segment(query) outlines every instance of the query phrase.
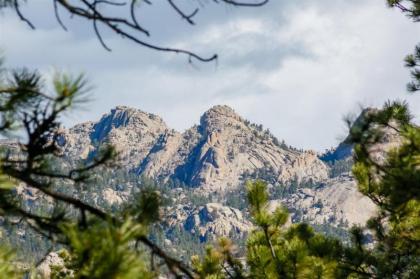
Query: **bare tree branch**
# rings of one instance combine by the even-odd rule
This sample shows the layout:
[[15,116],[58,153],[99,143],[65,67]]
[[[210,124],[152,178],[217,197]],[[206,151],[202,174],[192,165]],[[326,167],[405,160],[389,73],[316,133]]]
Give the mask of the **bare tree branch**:
[[[83,19],[91,21],[95,35],[103,48],[108,51],[112,50],[105,42],[100,30],[100,24],[102,24],[115,33],[143,47],[162,52],[169,52],[186,55],[190,64],[193,58],[201,62],[217,61],[218,54],[214,54],[206,57],[198,54],[192,51],[178,48],[161,46],[145,40],[141,36],[150,37],[150,32],[142,26],[135,14],[135,7],[138,0],[117,1],[105,0],[80,0],[76,1],[60,0],[52,0],[53,4],[54,12],[58,24],[67,32],[67,28],[59,15],[59,6],[69,13],[71,17],[75,16]],[[167,0],[168,5],[183,19],[190,25],[195,25],[194,16],[196,16],[199,10],[197,7],[190,13],[185,12],[178,6],[174,0]],[[268,0],[250,1],[245,2],[232,0],[212,0],[216,3],[223,3],[229,5],[241,7],[259,7],[268,3]],[[129,14],[127,17],[111,16],[106,13],[107,9],[99,9],[110,7],[124,7],[127,6]],[[26,23],[33,29],[36,27],[21,13],[19,0],[12,0],[13,6],[19,18]],[[152,3],[147,0],[143,0],[147,5]]]
[[248,7],[259,7],[264,5],[268,3],[269,1],[270,0],[265,0],[258,2],[242,2],[231,0],[213,0],[217,3],[220,1],[225,3],[228,4],[235,6]]
[[62,21],[59,14],[57,3],[56,1],[53,1],[55,15],[56,19],[59,24],[63,29],[63,30],[67,31],[67,29],[63,22]]
[[14,7],[17,14],[19,18],[27,24],[31,29],[35,29],[35,26],[25,17],[23,15],[20,10],[19,4],[18,0],[14,0]]
[[190,14],[188,15],[183,12],[173,1],[174,0],[168,0],[168,2],[175,11],[184,19],[190,24],[193,25],[195,25],[195,22],[191,19],[198,13],[199,9],[197,8]]

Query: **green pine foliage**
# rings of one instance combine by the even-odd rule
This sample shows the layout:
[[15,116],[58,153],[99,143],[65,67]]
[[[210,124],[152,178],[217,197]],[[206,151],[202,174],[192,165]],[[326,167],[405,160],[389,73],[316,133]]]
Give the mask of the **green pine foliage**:
[[336,260],[341,251],[340,241],[316,233],[310,226],[303,224],[292,225],[288,227],[284,226],[288,220],[287,210],[281,207],[272,212],[268,212],[268,194],[265,182],[258,180],[247,185],[250,210],[256,228],[249,236],[246,243],[246,256],[244,261],[237,257],[237,248],[228,240],[224,239],[220,240],[219,245],[214,248],[208,247],[204,258],[194,257],[192,262],[202,278],[332,278],[336,272],[338,264]]
[[[412,93],[420,91],[420,43],[415,48],[414,53],[406,56],[405,61],[405,66],[410,69],[410,73],[413,80],[407,84],[407,90]],[[389,7],[397,8],[415,22],[420,22],[420,0],[386,0]]]
[[420,2],[417,0],[387,0],[387,2],[388,6],[399,9],[400,10],[415,22],[416,22],[420,21]]
[[[161,269],[177,277],[183,274],[192,278],[192,269],[178,259],[172,257],[149,239],[149,227],[160,219],[159,209],[163,200],[160,192],[147,187],[135,193],[129,206],[120,211],[98,207],[95,203],[84,198],[83,191],[92,184],[90,179],[96,170],[111,167],[115,153],[112,147],[105,147],[95,156],[75,167],[56,165],[63,157],[55,138],[60,127],[60,117],[83,99],[88,87],[82,76],[72,77],[65,75],[57,75],[53,82],[52,93],[47,89],[38,73],[26,70],[4,73],[8,76],[0,87],[0,132],[7,136],[13,132],[21,136],[21,140],[11,150],[7,145],[0,151],[0,212],[4,220],[17,219],[20,224],[30,227],[42,236],[50,241],[52,248],[65,248],[69,254],[65,258],[65,270],[54,269],[54,275],[61,278],[155,278]],[[15,188],[19,185],[23,193],[36,189],[40,198],[33,201],[30,207]],[[4,254],[5,261],[1,264],[5,274],[12,274],[14,267],[13,263],[8,264],[8,255]],[[49,200],[50,207],[45,207],[45,200]],[[145,260],[149,256],[153,261]],[[71,194],[78,191],[78,195]]]
[[[369,221],[367,225],[375,234],[377,244],[374,250],[363,250],[364,254],[374,259],[373,263],[365,261],[366,268],[375,275],[383,278],[392,275],[402,278],[409,278],[420,272],[420,167],[420,128],[410,122],[412,118],[405,103],[398,102],[386,103],[382,110],[369,114],[362,125],[355,130],[351,131],[352,140],[356,143],[355,150],[355,164],[353,168],[353,173],[358,182],[359,190],[377,204],[380,210],[378,216]],[[400,142],[399,146],[390,149],[384,159],[379,158],[373,151],[376,144],[383,142],[385,128],[397,132]]]
[[410,54],[406,56],[405,61],[405,66],[410,69],[410,73],[412,78],[412,81],[407,84],[407,89],[408,91],[413,93],[419,91],[420,91],[420,44],[418,44],[415,48],[414,54]]
[[[279,208],[272,212],[268,211],[268,192],[266,183],[259,180],[247,184],[249,209],[256,228],[247,238],[245,266],[235,255],[234,245],[225,240],[215,248],[208,248],[205,257],[195,257],[193,262],[201,278],[415,278],[420,272],[420,128],[413,124],[406,104],[399,102],[386,103],[382,110],[372,111],[357,125],[353,126],[350,132],[350,138],[355,147],[353,173],[358,183],[359,190],[377,204],[379,210],[378,215],[368,221],[365,227],[353,227],[350,231],[350,241],[342,241],[336,238],[315,232],[313,228],[304,223],[286,226],[288,216],[284,208]],[[387,151],[383,150],[378,155],[376,145],[390,142],[391,148]],[[389,141],[389,130],[393,130],[396,145]],[[373,233],[373,243],[368,240],[367,228]]]
[[[65,257],[65,268],[75,273],[74,278],[90,278],[94,279],[111,278],[119,278],[123,279],[140,278],[138,274],[142,274],[142,278],[154,278],[157,274],[150,270],[145,261],[145,255],[138,250],[131,249],[132,241],[140,237],[145,235],[147,231],[145,226],[133,220],[127,219],[122,225],[116,226],[108,222],[98,222],[89,226],[86,230],[81,230],[77,224],[64,224],[63,230],[69,240],[69,248],[70,255]],[[53,278],[61,278],[60,270],[57,270]],[[64,274],[63,278],[67,278],[68,274]]]

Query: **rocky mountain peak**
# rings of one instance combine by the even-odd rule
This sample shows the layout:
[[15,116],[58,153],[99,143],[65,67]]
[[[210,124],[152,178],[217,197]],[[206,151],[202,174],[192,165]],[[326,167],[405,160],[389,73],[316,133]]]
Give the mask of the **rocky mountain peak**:
[[204,116],[218,116],[216,115],[227,117],[232,117],[236,118],[240,116],[234,111],[234,109],[229,106],[225,105],[215,105],[206,111],[203,115]]
[[118,152],[118,160],[128,171],[165,181],[171,180],[181,182],[185,185],[196,188],[208,193],[216,191],[223,192],[235,189],[248,178],[259,177],[263,174],[271,177],[274,182],[288,183],[292,180],[303,181],[320,181],[328,176],[328,169],[314,154],[289,149],[282,145],[266,130],[260,125],[253,124],[239,116],[231,107],[218,105],[213,107],[203,114],[199,126],[191,128],[183,133],[179,133],[167,127],[160,117],[140,110],[123,106],[118,106],[105,115],[97,122],[77,126],[63,136],[62,145],[69,157],[76,157],[82,159],[92,158],[103,144],[112,144]]
[[200,120],[200,124],[201,128],[205,131],[210,132],[217,130],[221,130],[229,126],[232,126],[241,122],[243,122],[243,120],[231,107],[224,105],[216,105],[211,108],[202,115]]
[[[97,154],[102,144],[112,144],[118,152],[115,162],[121,166],[96,174],[98,184],[82,193],[92,204],[105,208],[118,208],[131,199],[133,193],[143,187],[141,175],[165,184],[165,193],[174,203],[162,209],[166,239],[172,248],[178,245],[177,241],[186,237],[176,232],[187,232],[203,242],[211,241],[221,236],[227,236],[241,239],[254,228],[246,211],[237,208],[244,208],[244,183],[250,179],[262,179],[268,182],[271,195],[270,210],[282,205],[289,208],[292,222],[304,221],[342,233],[342,230],[354,224],[364,224],[375,212],[376,208],[370,200],[359,193],[354,179],[344,167],[338,174],[330,175],[334,165],[329,162],[341,160],[340,164],[346,167],[352,151],[352,146],[344,143],[332,152],[322,156],[320,160],[315,152],[298,150],[277,141],[271,133],[260,125],[251,123],[238,115],[233,109],[227,106],[214,106],[202,115],[200,124],[180,133],[167,127],[160,117],[140,110],[124,106],[117,106],[97,122],[86,122],[60,132],[56,142],[63,150],[63,164],[77,167],[79,163],[88,161]],[[24,197],[29,207],[39,195],[34,192],[23,192],[18,187],[18,193]],[[398,143],[393,133],[387,133],[386,141],[378,150],[384,150]],[[56,255],[50,255],[45,259],[50,262],[56,261]],[[0,139],[0,145],[5,146],[14,144]],[[128,173],[137,175],[138,179],[128,178]]]
[[103,115],[99,122],[96,123],[93,127],[93,132],[91,136],[93,141],[102,141],[109,134],[112,129],[116,129],[122,127],[131,127],[136,130],[147,130],[150,132],[167,129],[167,127],[163,120],[159,116],[149,113],[141,111],[141,110],[125,106],[118,106],[112,109],[110,113]]
[[108,113],[103,115],[98,122],[88,122],[79,124],[68,130],[63,132],[60,138],[60,142],[66,154],[75,160],[76,158],[84,160],[91,158],[96,154],[102,144],[111,144],[117,150],[119,160],[129,169],[137,166],[147,155],[161,136],[170,130],[159,116],[136,109],[125,106],[117,106]]

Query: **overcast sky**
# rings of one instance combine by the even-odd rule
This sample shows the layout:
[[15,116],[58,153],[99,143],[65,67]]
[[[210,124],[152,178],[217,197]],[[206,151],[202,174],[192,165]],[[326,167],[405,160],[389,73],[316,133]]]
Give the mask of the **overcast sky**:
[[412,96],[404,91],[409,78],[408,70],[403,67],[403,57],[413,50],[420,37],[420,28],[395,10],[386,9],[385,0],[273,0],[262,9],[236,8],[213,4],[210,0],[188,1],[190,10],[197,2],[203,5],[196,17],[197,24],[193,27],[187,24],[160,0],[150,7],[145,5],[138,8],[139,18],[152,32],[151,41],[164,45],[184,47],[205,57],[217,53],[220,57],[217,63],[188,63],[187,57],[168,53],[157,53],[140,47],[111,33],[104,32],[105,40],[113,50],[110,54],[102,48],[94,36],[90,24],[71,19],[63,12],[63,19],[69,27],[69,32],[62,31],[55,20],[51,0],[38,0],[22,9],[38,28],[33,32],[12,13],[4,12],[0,17],[0,48],[6,56],[6,66],[38,69],[47,76],[58,70],[73,73],[85,73],[94,86],[91,96],[92,101],[64,120],[67,127],[86,120],[97,120],[116,105],[127,105],[162,116],[168,125],[180,131],[198,123],[200,115],[214,104],[226,104],[234,108],[240,115],[269,129],[280,139],[285,139],[287,143],[300,148],[322,150],[336,145],[346,133],[343,117],[351,113],[357,113],[360,106],[380,106],[388,99],[407,99],[415,115],[420,118],[420,95]]

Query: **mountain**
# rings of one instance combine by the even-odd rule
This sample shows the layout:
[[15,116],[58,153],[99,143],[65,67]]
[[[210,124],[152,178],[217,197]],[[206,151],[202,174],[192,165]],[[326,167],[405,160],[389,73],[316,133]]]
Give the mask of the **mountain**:
[[[349,173],[351,162],[349,163],[352,147],[344,142],[328,156],[321,156],[315,152],[298,150],[281,142],[260,125],[250,123],[228,106],[214,106],[202,115],[199,123],[182,133],[168,127],[160,117],[140,110],[123,106],[118,106],[98,121],[79,124],[70,129],[61,131],[59,141],[67,162],[77,163],[89,160],[105,145],[112,144],[118,152],[117,162],[123,170],[137,177],[147,177],[164,185],[172,184],[170,191],[174,205],[167,211],[173,213],[165,221],[170,231],[176,227],[199,235],[200,239],[209,239],[208,235],[228,235],[236,232],[241,234],[251,228],[247,219],[245,191],[243,185],[249,179],[261,178],[270,183],[273,203],[286,205],[292,213],[292,221],[306,221],[316,224],[337,227],[347,227],[354,224],[363,224],[375,211],[374,205],[357,191],[354,181]],[[86,196],[95,196],[94,202],[99,206],[120,204],[127,201],[133,186],[120,189],[107,183],[102,188]],[[210,218],[206,217],[210,207],[216,212],[225,212]],[[239,208],[244,216],[226,213],[235,212]],[[342,162],[346,162],[338,171],[336,165]],[[201,196],[201,204],[193,201]],[[362,122],[361,117],[355,123]]]
[[[370,200],[358,192],[355,182],[350,173],[352,146],[343,143],[329,155],[320,155],[313,151],[304,151],[291,147],[280,141],[260,125],[251,123],[227,106],[214,106],[202,115],[198,124],[181,133],[167,126],[159,116],[124,106],[117,106],[96,122],[81,123],[69,129],[61,129],[55,139],[62,150],[61,164],[63,168],[89,162],[106,145],[112,144],[118,152],[114,168],[101,170],[93,174],[93,184],[67,194],[73,195],[101,208],[112,210],[117,210],[126,204],[132,202],[133,194],[150,184],[156,184],[169,202],[163,209],[162,222],[153,229],[154,239],[167,250],[184,255],[192,251],[196,253],[200,246],[221,236],[227,236],[241,242],[253,227],[247,208],[245,184],[248,179],[262,179],[268,182],[272,206],[285,205],[291,213],[290,222],[309,222],[321,231],[345,238],[347,230],[352,224],[364,224],[375,212],[376,208]],[[19,234],[13,241],[24,246],[26,250],[40,246],[29,228],[15,227]],[[38,201],[44,198],[37,192],[20,191],[29,210]],[[13,229],[6,234],[13,239]],[[32,242],[28,249],[27,238]],[[45,200],[46,208],[50,206]]]
[[81,124],[62,132],[61,143],[68,158],[73,161],[80,161],[90,158],[97,153],[103,144],[112,144],[119,153],[118,160],[129,171],[165,182],[172,180],[176,180],[189,187],[206,191],[215,191],[219,193],[232,189],[238,186],[248,174],[257,172],[261,170],[269,170],[277,182],[287,183],[294,179],[300,182],[306,182],[317,183],[328,177],[328,167],[318,158],[316,153],[309,151],[303,152],[281,145],[276,138],[260,126],[252,124],[236,114],[234,110],[226,106],[215,106],[203,114],[200,120],[200,124],[181,133],[167,127],[160,117],[131,108],[118,106],[95,123],[90,122]]

